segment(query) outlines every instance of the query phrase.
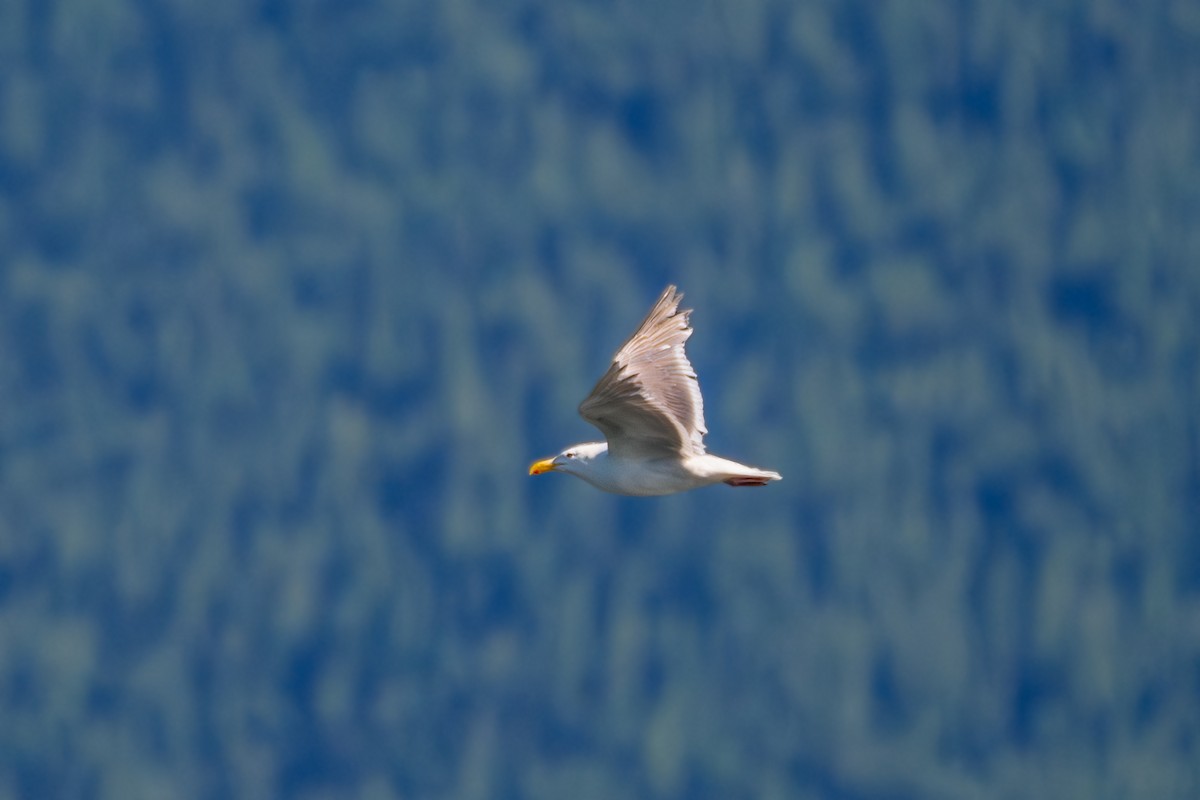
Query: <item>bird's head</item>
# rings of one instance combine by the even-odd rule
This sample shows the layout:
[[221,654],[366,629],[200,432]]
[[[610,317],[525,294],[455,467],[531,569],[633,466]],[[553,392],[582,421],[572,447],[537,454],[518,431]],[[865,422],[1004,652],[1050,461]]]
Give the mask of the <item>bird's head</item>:
[[556,471],[578,475],[586,474],[599,458],[606,454],[608,447],[606,442],[593,442],[574,445],[566,449],[556,456],[536,461],[529,468],[529,475],[537,475],[552,471]]

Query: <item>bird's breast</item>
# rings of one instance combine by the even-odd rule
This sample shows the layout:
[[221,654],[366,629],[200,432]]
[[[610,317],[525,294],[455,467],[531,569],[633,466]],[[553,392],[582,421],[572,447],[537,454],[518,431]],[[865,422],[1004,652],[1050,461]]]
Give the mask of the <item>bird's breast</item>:
[[712,482],[687,470],[683,461],[673,459],[637,460],[610,456],[590,475],[582,476],[598,488],[613,493],[636,496],[657,496],[685,491]]

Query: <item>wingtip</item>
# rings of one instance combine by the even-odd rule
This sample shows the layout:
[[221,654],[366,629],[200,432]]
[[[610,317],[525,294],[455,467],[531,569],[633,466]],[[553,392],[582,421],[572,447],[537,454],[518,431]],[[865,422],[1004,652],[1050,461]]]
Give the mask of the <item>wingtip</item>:
[[683,292],[679,290],[675,284],[668,284],[655,306],[668,306],[671,310],[667,317],[678,317],[682,319],[683,327],[687,327],[690,323],[690,315],[694,309],[690,308],[679,308],[685,296]]
[[668,284],[643,321],[638,330],[643,329],[651,320],[660,321],[674,319],[682,320],[682,327],[688,327],[689,319],[692,309],[681,309],[680,305],[684,294],[678,290],[675,284]]

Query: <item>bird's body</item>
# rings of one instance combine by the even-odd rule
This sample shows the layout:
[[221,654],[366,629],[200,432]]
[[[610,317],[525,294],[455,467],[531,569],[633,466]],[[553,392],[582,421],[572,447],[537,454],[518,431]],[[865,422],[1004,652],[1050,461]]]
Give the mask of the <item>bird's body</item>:
[[558,465],[557,470],[574,474],[602,490],[618,494],[641,496],[651,496],[677,493],[724,481],[732,485],[765,485],[768,481],[780,479],[777,473],[759,470],[711,454],[702,454],[681,459],[667,457],[652,459],[632,459],[609,455],[607,443],[588,443],[587,446],[596,447],[599,451],[587,457],[577,456],[568,469]]
[[604,433],[607,441],[575,445],[554,457],[536,462],[529,468],[532,475],[554,470],[576,475],[602,490],[620,494],[646,496],[672,494],[720,482],[735,486],[763,485],[781,477],[778,473],[754,468],[706,453],[702,438],[707,433],[703,417],[703,403],[696,376],[683,348],[692,331],[688,321],[690,310],[678,311],[682,295],[669,285],[638,329],[617,352],[610,367],[580,406],[580,414]]

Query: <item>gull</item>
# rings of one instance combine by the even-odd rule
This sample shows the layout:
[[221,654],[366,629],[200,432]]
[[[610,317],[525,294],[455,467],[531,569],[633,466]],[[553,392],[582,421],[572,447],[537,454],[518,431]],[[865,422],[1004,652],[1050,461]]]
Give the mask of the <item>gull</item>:
[[668,286],[636,331],[614,355],[611,365],[579,407],[579,414],[603,433],[606,441],[575,444],[553,457],[535,461],[529,468],[530,476],[555,471],[577,476],[604,491],[625,495],[648,496],[672,494],[721,482],[735,487],[762,486],[781,477],[777,472],[762,470],[706,453],[703,438],[707,432],[703,416],[703,402],[695,371],[686,356],[684,346],[693,331],[689,323],[690,309],[678,310],[683,295],[672,285]]

